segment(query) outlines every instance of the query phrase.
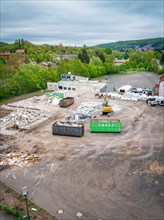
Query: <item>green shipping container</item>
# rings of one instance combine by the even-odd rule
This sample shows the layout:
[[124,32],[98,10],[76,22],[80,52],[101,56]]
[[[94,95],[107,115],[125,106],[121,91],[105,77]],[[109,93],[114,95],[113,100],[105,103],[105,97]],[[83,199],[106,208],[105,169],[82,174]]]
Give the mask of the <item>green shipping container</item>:
[[118,133],[122,131],[122,125],[119,119],[91,119],[90,124],[90,130],[92,134],[92,132],[103,133],[110,133],[108,132]]
[[54,96],[59,97],[61,99],[65,98],[64,97],[64,94],[62,93],[55,93]]
[[55,93],[51,94],[49,93],[44,94],[47,96],[45,97],[57,97],[61,99],[65,98],[64,97],[64,94],[62,93]]

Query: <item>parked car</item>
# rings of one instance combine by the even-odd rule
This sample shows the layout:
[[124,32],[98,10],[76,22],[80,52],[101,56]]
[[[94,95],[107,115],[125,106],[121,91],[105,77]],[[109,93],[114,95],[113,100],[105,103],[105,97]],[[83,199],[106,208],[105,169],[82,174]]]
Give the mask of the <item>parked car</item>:
[[144,88],[142,91],[142,93],[147,95],[150,96],[152,95],[152,89],[150,88]]
[[135,93],[142,93],[142,88],[131,87],[133,88],[130,89],[130,92]]
[[158,100],[157,103],[159,106],[164,106],[164,99],[160,100]]
[[148,98],[146,101],[147,104],[151,106],[156,106],[158,104],[156,98],[150,97],[152,98]]

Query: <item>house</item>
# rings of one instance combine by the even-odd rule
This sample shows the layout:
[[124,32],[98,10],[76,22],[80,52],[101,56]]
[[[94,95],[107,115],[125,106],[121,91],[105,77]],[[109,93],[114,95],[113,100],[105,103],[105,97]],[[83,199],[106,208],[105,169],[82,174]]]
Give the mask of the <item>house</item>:
[[8,59],[11,53],[9,52],[2,52],[1,54],[0,52],[0,56],[1,56]]
[[25,50],[23,49],[17,49],[15,53],[18,54],[24,55],[25,54]]
[[77,57],[77,55],[69,54],[65,54],[63,55],[56,55],[54,58],[55,61],[59,61],[63,59],[66,59],[70,60]]
[[55,91],[58,90],[58,84],[55,82],[47,82],[47,89],[51,91]]
[[88,79],[88,78],[80,76],[73,75],[69,72],[65,74],[61,74],[61,81],[81,81],[79,80],[83,81],[86,81],[87,83]]
[[115,64],[118,65],[124,64],[127,60],[121,59],[123,60],[120,60],[116,59]]
[[65,91],[63,90],[70,92],[72,92],[76,90],[81,92],[85,91],[83,92],[87,92],[94,91],[96,94],[96,92],[100,92],[100,89],[104,87],[105,85],[105,83],[98,83],[98,81],[84,81],[80,80],[78,81],[62,81],[58,82],[58,90],[60,90]]

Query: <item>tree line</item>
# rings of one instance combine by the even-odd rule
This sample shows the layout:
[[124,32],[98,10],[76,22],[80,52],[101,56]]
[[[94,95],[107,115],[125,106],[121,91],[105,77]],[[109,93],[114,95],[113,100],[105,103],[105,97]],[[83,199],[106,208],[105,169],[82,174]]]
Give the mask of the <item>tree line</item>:
[[[47,88],[47,82],[58,82],[60,79],[60,75],[64,73],[71,72],[72,74],[87,77],[90,79],[111,74],[122,74],[131,71],[152,71],[159,74],[164,73],[164,54],[160,51],[145,51],[141,53],[132,49],[129,51],[115,51],[110,48],[102,48],[96,47],[92,48],[85,46],[79,48],[60,45],[55,46],[49,45],[43,45],[37,46],[23,40],[18,40],[12,45],[4,44],[0,43],[0,50],[4,50],[10,47],[12,48],[21,48],[26,50],[26,56],[19,56],[13,53],[8,60],[1,57],[0,62],[1,75],[0,76],[0,98],[5,99],[27,93]],[[75,54],[78,56],[70,60],[68,59],[62,59],[59,61],[54,61],[53,57],[57,54]],[[48,67],[42,67],[38,64],[43,61],[50,61],[53,63]],[[115,64],[115,59],[124,59],[124,63],[120,65]],[[32,60],[36,62],[36,65],[32,64]]]

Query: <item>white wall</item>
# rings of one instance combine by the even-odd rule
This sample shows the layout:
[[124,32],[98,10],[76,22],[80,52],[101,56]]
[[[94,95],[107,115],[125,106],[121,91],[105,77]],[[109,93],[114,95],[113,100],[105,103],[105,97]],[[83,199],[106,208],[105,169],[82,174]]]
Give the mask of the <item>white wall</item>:
[[164,97],[164,81],[162,81],[161,83],[160,81],[159,92],[159,96]]

